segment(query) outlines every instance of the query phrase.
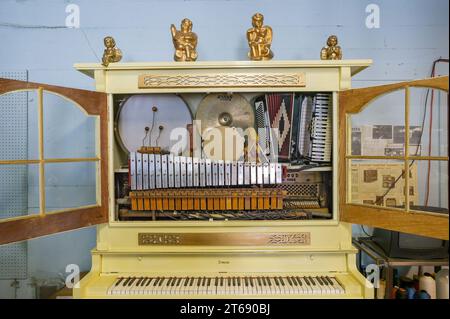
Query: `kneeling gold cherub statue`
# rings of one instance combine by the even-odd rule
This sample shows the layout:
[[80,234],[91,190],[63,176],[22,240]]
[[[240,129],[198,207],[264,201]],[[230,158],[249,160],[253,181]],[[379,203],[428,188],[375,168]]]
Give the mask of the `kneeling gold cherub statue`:
[[102,65],[106,66],[106,67],[110,64],[108,63],[118,62],[120,61],[122,57],[122,53],[120,49],[116,47],[116,45],[115,40],[110,36],[108,36],[104,38],[104,44],[106,48],[105,47],[104,53],[102,59]]
[[272,27],[263,25],[263,20],[264,18],[262,14],[256,13],[252,18],[252,26],[247,32],[247,38],[250,49],[248,55],[251,60],[269,60],[273,57],[273,53],[270,48],[271,47],[273,31],[272,33]]
[[342,50],[340,46],[338,46],[338,40],[337,36],[333,35],[332,35],[328,37],[327,42],[327,46],[322,48],[321,53],[320,55],[322,60],[341,60],[342,58]]
[[171,31],[173,42],[175,48],[175,52],[174,57],[175,61],[195,61],[198,56],[196,49],[198,39],[196,34],[192,30],[193,25],[191,20],[186,18],[182,20],[180,30],[177,30],[173,23],[171,26]]

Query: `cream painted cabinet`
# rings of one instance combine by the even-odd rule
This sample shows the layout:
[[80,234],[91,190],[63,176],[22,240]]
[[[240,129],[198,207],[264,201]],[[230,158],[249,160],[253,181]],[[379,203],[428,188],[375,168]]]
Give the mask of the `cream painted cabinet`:
[[[0,158],[0,168],[16,165],[36,165],[38,211],[34,214],[24,212],[23,216],[0,219],[0,243],[4,244],[96,224],[102,224],[98,229],[98,250],[137,249],[137,237],[140,232],[170,233],[175,232],[202,233],[248,232],[253,234],[268,232],[295,232],[305,230],[311,233],[311,249],[335,246],[318,239],[328,229],[342,247],[351,247],[351,235],[349,223],[361,224],[440,238],[448,240],[448,109],[447,105],[448,77],[414,81],[361,89],[351,89],[351,77],[370,65],[370,60],[337,61],[204,62],[180,63],[115,63],[106,68],[98,64],[76,64],[75,68],[95,79],[96,92],[2,79],[0,81],[0,94],[4,97],[17,91],[34,91],[37,98],[37,123],[36,156],[28,158]],[[127,221],[119,220],[115,192],[115,173],[126,165],[127,157],[120,148],[115,137],[116,100],[124,95],[145,94],[192,94],[202,95],[216,92],[256,93],[285,92],[308,93],[327,92],[333,95],[333,154],[329,172],[331,179],[330,209],[331,217],[327,219],[289,220],[172,221],[164,220]],[[46,103],[45,92],[63,97],[96,123],[92,133],[96,151],[88,156],[47,157],[44,151],[46,138],[43,126]],[[45,176],[47,167],[52,164],[91,163],[95,177],[95,199],[86,205],[73,205],[62,210],[48,211],[45,204],[58,194],[50,195]],[[428,95],[428,104],[434,94],[434,126],[430,126],[430,106],[425,110],[426,102],[416,102]],[[401,92],[404,102],[399,105],[390,105],[389,98],[381,97]],[[398,109],[403,119],[392,122]],[[426,91],[415,92],[420,87]],[[47,134],[59,134],[54,131]]]

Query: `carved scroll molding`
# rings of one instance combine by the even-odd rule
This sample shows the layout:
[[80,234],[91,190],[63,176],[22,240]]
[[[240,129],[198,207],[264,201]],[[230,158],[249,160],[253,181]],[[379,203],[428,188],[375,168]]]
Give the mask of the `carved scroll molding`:
[[285,73],[281,74],[273,73],[241,73],[225,74],[215,73],[217,74],[182,74],[176,75],[162,74],[140,75],[138,81],[139,88],[178,88],[201,87],[305,87],[305,73]]

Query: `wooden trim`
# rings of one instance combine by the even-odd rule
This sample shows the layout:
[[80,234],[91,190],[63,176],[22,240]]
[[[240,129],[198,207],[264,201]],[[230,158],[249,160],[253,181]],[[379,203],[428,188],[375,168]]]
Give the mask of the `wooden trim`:
[[409,164],[408,160],[437,160],[448,161],[448,156],[410,156],[408,152],[403,156],[352,156],[347,150],[348,140],[351,134],[347,129],[350,121],[348,117],[363,110],[368,103],[381,95],[402,89],[406,89],[405,110],[405,126],[409,121],[408,117],[409,111],[409,102],[408,87],[428,87],[448,91],[448,76],[421,80],[344,91],[339,94],[339,118],[338,123],[340,140],[338,149],[339,159],[339,212],[341,221],[366,225],[420,235],[440,238],[448,240],[449,224],[448,215],[430,214],[426,212],[408,212],[404,209],[395,210],[382,207],[374,207],[362,205],[348,204],[347,192],[349,188],[347,184],[350,182],[347,167],[349,159],[377,159],[405,161],[405,165]]
[[81,162],[93,162],[102,160],[98,157],[95,157],[91,158],[55,158],[39,160],[0,160],[0,165],[18,165],[35,164],[39,164],[40,162],[47,163],[60,163]]
[[44,216],[36,215],[29,218],[22,218],[0,223],[0,245],[21,241],[37,237],[61,232],[102,223],[107,222],[107,218],[104,214],[104,209],[101,207],[90,207],[92,208],[79,209],[57,213],[50,213]]
[[409,192],[409,187],[410,183],[409,176],[409,162],[407,158],[409,151],[409,134],[410,130],[409,127],[410,123],[409,119],[410,115],[410,87],[406,85],[405,90],[405,131],[404,142],[405,140],[404,147],[404,166],[405,184],[404,188],[405,204],[405,210],[408,211],[410,210],[410,206],[409,199],[410,199]]
[[345,157],[346,159],[367,160],[398,160],[402,161],[406,159],[411,160],[419,160],[444,161],[448,161],[450,157],[446,156],[405,156],[407,157],[401,156],[376,156],[354,155],[346,155]]
[[61,95],[71,100],[81,106],[89,115],[101,115],[102,111],[102,107],[101,106],[105,99],[105,94],[99,92],[63,87],[44,84],[0,78],[0,94],[21,90],[36,90],[41,88],[45,91]]
[[345,111],[352,114],[361,112],[364,107],[372,100],[380,96],[406,87],[406,86],[415,87],[424,87],[438,89],[448,92],[449,81],[449,76],[443,76],[441,77],[431,78],[420,80],[403,82],[392,84],[370,87],[359,89],[355,89],[343,91],[340,94],[340,105],[345,107]]
[[[41,208],[41,215],[26,216],[9,220],[5,220],[0,223],[0,244],[4,244],[28,239],[36,237],[107,222],[108,218],[109,205],[108,198],[109,194],[108,171],[108,114],[107,97],[105,93],[96,92],[28,82],[4,79],[0,78],[0,94],[4,94],[12,91],[35,90],[42,93],[46,91],[59,95],[74,102],[89,115],[99,116],[99,136],[95,136],[100,140],[99,154],[94,158],[81,158],[43,159],[43,142],[40,146],[40,156],[38,160],[9,160],[0,162],[0,164],[38,164],[43,167],[47,163],[55,163],[93,161],[100,161],[100,178],[97,182],[97,188],[100,188],[100,195],[97,207],[81,207],[62,211],[64,212],[43,214]],[[42,127],[42,108],[39,120]],[[45,208],[45,201],[40,206]],[[43,170],[39,174],[43,177]],[[45,194],[41,197],[45,200]]]
[[43,115],[44,117],[43,102],[43,90],[41,86],[38,89],[38,145],[39,167],[39,212],[41,216],[45,216],[45,166],[43,162],[44,156],[44,122]]
[[412,233],[418,235],[437,238],[445,240],[449,240],[449,222],[448,215],[439,216],[423,213],[388,210],[380,208],[369,207],[362,207],[349,204],[341,205],[341,221],[366,225],[373,227],[383,228],[401,232]]

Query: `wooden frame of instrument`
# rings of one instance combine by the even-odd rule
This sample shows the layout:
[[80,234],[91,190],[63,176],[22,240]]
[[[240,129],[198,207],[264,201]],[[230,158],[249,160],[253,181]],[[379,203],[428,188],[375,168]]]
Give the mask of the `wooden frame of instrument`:
[[[106,100],[106,95],[102,93],[14,80],[0,79],[0,95],[23,91],[37,91],[38,101],[37,115],[38,119],[38,159],[22,160],[0,160],[0,165],[19,165],[38,164],[39,170],[39,214],[8,218],[0,220],[0,244],[19,241],[63,231],[93,225],[107,221],[108,211],[108,185],[107,180],[108,166],[108,145],[105,137],[107,133]],[[45,92],[59,96],[72,103],[79,108],[88,116],[96,116],[96,156],[88,158],[44,158],[44,123],[43,116],[44,101],[43,96]],[[54,163],[72,163],[75,162],[97,162],[96,191],[96,204],[92,205],[49,212],[46,211],[45,194],[45,164]]]
[[[404,82],[387,85],[343,91],[339,97],[340,108],[339,117],[339,134],[341,138],[339,142],[339,195],[341,220],[353,223],[366,225],[425,236],[449,240],[449,230],[448,215],[439,214],[421,211],[410,210],[409,191],[405,191],[405,209],[389,208],[351,203],[350,180],[351,172],[349,168],[352,159],[384,160],[403,160],[405,172],[409,170],[408,166],[410,160],[442,161],[449,161],[448,156],[411,156],[409,150],[409,141],[410,93],[410,87],[418,87],[443,90],[448,93],[448,76]],[[350,116],[361,112],[368,103],[381,96],[399,90],[405,90],[405,147],[404,156],[371,156],[351,155],[351,133]],[[405,174],[405,190],[409,190],[409,174]]]

